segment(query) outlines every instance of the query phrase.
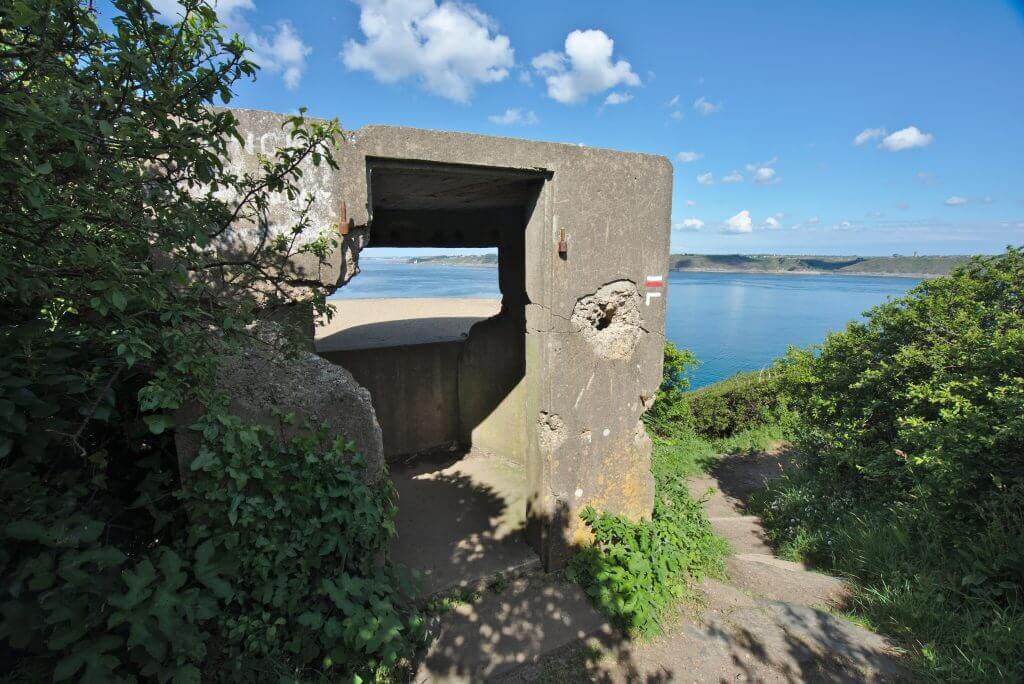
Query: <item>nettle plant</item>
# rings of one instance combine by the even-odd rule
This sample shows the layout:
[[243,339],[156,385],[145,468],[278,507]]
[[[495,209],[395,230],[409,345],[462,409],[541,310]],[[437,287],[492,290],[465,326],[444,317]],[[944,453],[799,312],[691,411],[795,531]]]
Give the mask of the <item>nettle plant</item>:
[[[365,483],[344,442],[311,430],[308,437],[289,441],[265,428],[245,425],[225,413],[214,382],[219,359],[250,344],[250,325],[269,309],[310,305],[325,314],[325,287],[281,266],[298,257],[323,263],[335,245],[330,237],[307,238],[312,227],[298,184],[310,165],[331,164],[340,126],[293,116],[287,124],[289,143],[248,174],[225,167],[228,142],[240,136],[231,112],[210,107],[228,102],[236,83],[257,73],[240,38],[224,38],[210,2],[185,0],[178,19],[164,24],[146,0],[113,0],[102,23],[89,1],[0,0],[0,586],[0,641],[6,667],[27,679],[192,681],[236,677],[240,668],[256,679],[300,679],[325,671],[363,677],[408,655],[422,629],[384,552],[394,506],[390,490]],[[183,490],[170,432],[172,412],[189,401],[205,405],[203,453]],[[275,194],[296,200],[293,226],[258,239],[226,261],[212,248],[240,224],[259,225]]]

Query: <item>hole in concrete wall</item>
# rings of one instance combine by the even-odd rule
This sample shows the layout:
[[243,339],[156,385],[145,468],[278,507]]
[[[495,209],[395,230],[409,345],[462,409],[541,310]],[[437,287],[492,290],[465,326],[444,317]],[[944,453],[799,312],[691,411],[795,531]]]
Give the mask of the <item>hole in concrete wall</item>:
[[541,412],[538,418],[537,424],[538,432],[538,438],[540,449],[545,452],[552,452],[559,448],[565,441],[565,424],[561,417],[557,414],[545,412]]
[[[497,248],[497,268],[491,267],[501,295],[500,305],[470,324],[450,300],[361,300],[378,319],[374,329],[363,329],[363,337],[375,332],[373,347],[351,343],[345,349],[330,351],[327,339],[318,340],[318,352],[348,369],[371,394],[399,497],[398,540],[393,556],[427,573],[427,586],[438,589],[534,558],[522,535],[526,512],[526,441],[529,428],[525,412],[525,346],[526,274],[525,231],[544,180],[543,174],[495,168],[479,168],[390,159],[367,159],[372,221],[369,234],[370,248],[429,248],[433,254],[451,253],[455,248]],[[461,319],[457,337],[437,333],[452,322],[430,312]],[[460,266],[439,267],[451,278],[458,278]],[[344,299],[338,313],[345,322]],[[360,287],[358,276],[349,287]]]
[[604,285],[592,294],[579,299],[574,308],[571,319],[577,331],[585,337],[596,354],[604,358],[615,359],[626,359],[632,356],[643,331],[641,313],[641,298],[635,284],[627,280],[620,280]]

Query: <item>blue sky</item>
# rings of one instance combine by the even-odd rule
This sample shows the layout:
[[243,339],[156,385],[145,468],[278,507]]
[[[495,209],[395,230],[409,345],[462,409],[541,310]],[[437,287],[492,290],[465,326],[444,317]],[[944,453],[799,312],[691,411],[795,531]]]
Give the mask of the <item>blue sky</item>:
[[254,45],[263,70],[257,82],[243,85],[232,105],[281,111],[307,106],[312,116],[337,117],[345,128],[382,123],[520,137],[664,154],[675,162],[672,250],[711,253],[941,254],[995,252],[1024,239],[1024,3],[1007,1],[853,2],[504,2],[446,3],[433,0],[300,0],[219,0],[222,17]]

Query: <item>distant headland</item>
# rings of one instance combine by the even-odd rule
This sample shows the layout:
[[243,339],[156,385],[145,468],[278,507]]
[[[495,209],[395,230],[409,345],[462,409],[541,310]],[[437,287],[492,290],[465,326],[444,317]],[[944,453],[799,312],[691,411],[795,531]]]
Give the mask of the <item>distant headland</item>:
[[[931,277],[944,275],[970,260],[969,256],[909,256],[903,255],[877,256],[755,255],[731,254],[712,255],[700,254],[671,254],[669,260],[669,270],[684,272],[724,272],[778,274],[830,274],[916,277]],[[413,264],[472,266],[497,266],[497,255],[493,253],[480,255],[448,255],[415,257],[398,260]]]

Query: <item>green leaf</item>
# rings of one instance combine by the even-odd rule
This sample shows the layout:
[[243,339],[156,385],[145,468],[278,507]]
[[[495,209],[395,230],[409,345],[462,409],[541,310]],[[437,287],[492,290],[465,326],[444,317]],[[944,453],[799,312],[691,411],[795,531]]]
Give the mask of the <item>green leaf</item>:
[[174,424],[173,418],[166,414],[152,414],[144,416],[144,421],[152,434],[158,435],[163,433],[166,429],[172,427]]
[[173,684],[200,684],[202,680],[201,674],[198,668],[191,664],[187,664],[178,669],[172,679]]
[[5,532],[6,536],[12,539],[23,541],[36,541],[41,542],[48,541],[50,536],[46,527],[35,521],[27,520],[20,520],[8,524],[5,528]]

